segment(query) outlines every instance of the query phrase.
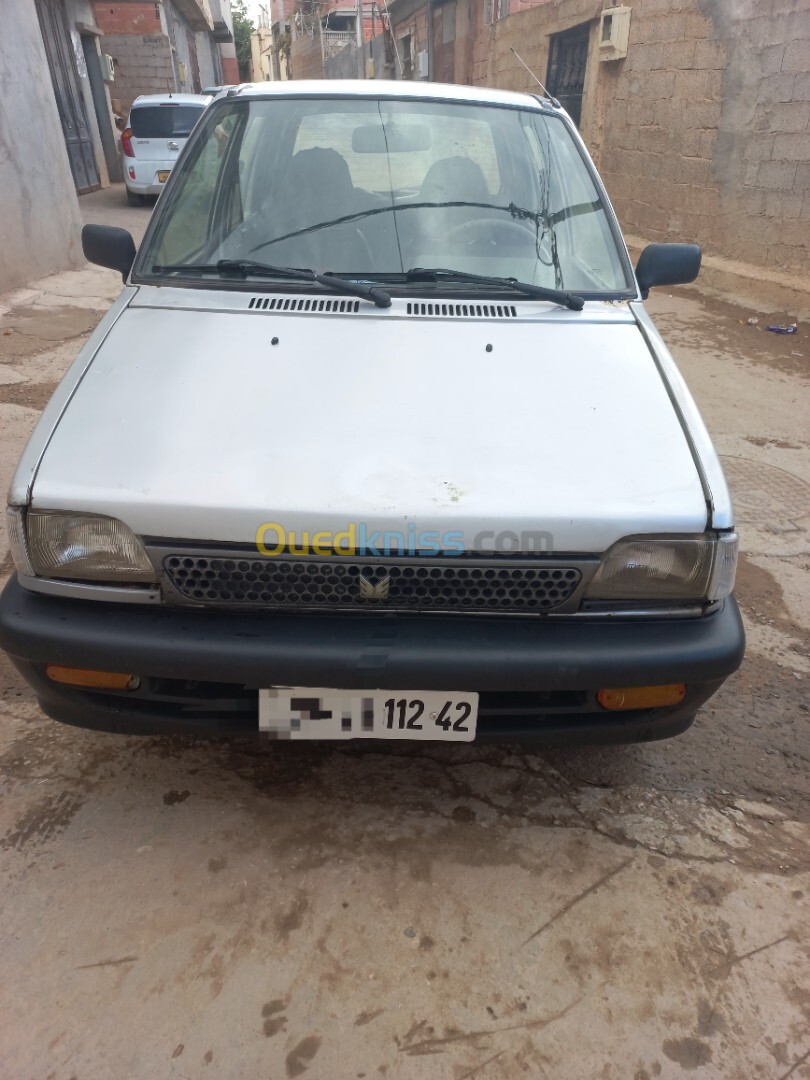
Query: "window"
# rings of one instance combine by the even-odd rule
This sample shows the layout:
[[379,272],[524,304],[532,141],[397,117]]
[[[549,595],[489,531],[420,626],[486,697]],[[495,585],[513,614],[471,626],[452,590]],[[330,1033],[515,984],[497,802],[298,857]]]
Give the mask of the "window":
[[203,108],[196,106],[167,104],[152,106],[136,106],[131,110],[130,121],[133,134],[136,138],[184,138],[188,136],[202,114]]
[[[155,212],[155,224],[138,257],[136,274],[181,286],[200,279],[228,287],[215,268],[219,260],[254,260],[270,265],[262,280],[272,281],[272,266],[305,268],[382,279],[396,289],[396,277],[413,268],[445,267],[476,274],[505,277],[597,295],[627,295],[626,269],[605,211],[604,198],[563,119],[550,110],[406,98],[274,97],[243,97],[215,102],[205,114],[188,156],[184,156]],[[156,265],[182,264],[182,271],[153,271]],[[296,288],[283,274],[273,287]],[[436,292],[454,287],[445,282],[436,284]]]
[[552,36],[551,41],[546,86],[549,93],[558,99],[579,128],[580,125],[591,24],[587,23]]
[[399,39],[398,45],[402,67],[402,74],[404,79],[413,79],[413,73],[412,36],[408,34]]
[[236,126],[238,114],[234,111],[215,126],[210,138],[203,143],[192,168],[182,176],[183,196],[163,235],[156,261],[163,263],[175,263],[192,257],[209,236],[210,220],[221,172],[225,161],[228,142]]
[[484,23],[488,25],[497,20],[505,17],[510,14],[510,0],[484,0]]

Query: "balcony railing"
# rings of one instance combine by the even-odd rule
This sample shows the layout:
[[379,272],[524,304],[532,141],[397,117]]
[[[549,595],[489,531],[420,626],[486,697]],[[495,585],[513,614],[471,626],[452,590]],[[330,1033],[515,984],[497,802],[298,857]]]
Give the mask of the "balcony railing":
[[324,56],[328,58],[332,57],[346,45],[355,41],[356,36],[353,32],[329,30],[323,30],[322,35]]

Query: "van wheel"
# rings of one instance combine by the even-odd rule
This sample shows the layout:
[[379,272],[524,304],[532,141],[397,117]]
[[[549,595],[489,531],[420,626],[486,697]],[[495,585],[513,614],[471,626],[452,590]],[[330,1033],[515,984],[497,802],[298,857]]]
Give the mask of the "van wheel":
[[130,206],[144,206],[144,197],[127,189],[127,201]]

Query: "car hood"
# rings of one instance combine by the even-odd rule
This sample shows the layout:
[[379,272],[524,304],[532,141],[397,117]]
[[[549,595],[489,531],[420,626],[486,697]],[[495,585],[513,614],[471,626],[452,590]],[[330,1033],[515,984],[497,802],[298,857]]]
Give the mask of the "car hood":
[[270,521],[295,534],[344,531],[352,522],[369,530],[451,533],[469,549],[537,549],[537,541],[520,542],[526,534],[541,534],[540,548],[600,552],[621,536],[638,533],[703,532],[707,523],[706,499],[687,440],[646,342],[626,305],[588,304],[581,314],[534,303],[510,307],[513,317],[497,319],[413,317],[402,300],[384,312],[362,302],[354,315],[249,310],[245,293],[230,294],[243,310],[212,310],[214,294],[184,289],[147,290],[118,318],[72,395],[40,462],[32,492],[33,506],[103,513],[120,518],[142,536],[254,543],[259,527]]

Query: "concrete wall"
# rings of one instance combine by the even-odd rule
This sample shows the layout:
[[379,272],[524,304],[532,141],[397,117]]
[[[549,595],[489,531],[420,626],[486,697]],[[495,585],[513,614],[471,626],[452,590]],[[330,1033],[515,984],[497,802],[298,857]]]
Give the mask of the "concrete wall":
[[373,60],[374,79],[387,79],[394,78],[395,64],[391,47],[384,35],[380,35],[364,43],[362,55],[358,56],[358,47],[349,44],[326,61],[326,77],[332,79],[353,79],[358,77],[367,77],[364,73],[368,72],[367,60]]
[[200,88],[219,84],[220,75],[215,64],[214,51],[217,47],[207,32],[197,32],[195,36],[200,78]]
[[324,77],[324,68],[320,36],[316,27],[314,35],[311,36],[305,33],[294,37],[291,43],[291,62],[292,78],[297,79],[318,79]]
[[[174,72],[178,91],[185,93],[197,93],[201,87],[201,83],[195,86],[194,71],[191,48],[193,43],[195,57],[197,56],[196,41],[194,33],[190,31],[188,25],[179,12],[175,5],[168,0],[164,0],[164,7],[168,28],[168,34],[175,51],[174,56]],[[196,61],[199,65],[199,56]]]
[[327,58],[325,74],[328,79],[355,79],[363,76],[364,66],[364,57],[368,55],[368,47],[364,47],[362,55],[358,55],[359,51],[356,45],[348,44],[332,56]]
[[61,269],[78,266],[83,262],[80,245],[81,220],[61,127],[48,72],[46,56],[33,0],[17,0],[12,4],[3,4],[0,49],[0,253],[0,292]]

